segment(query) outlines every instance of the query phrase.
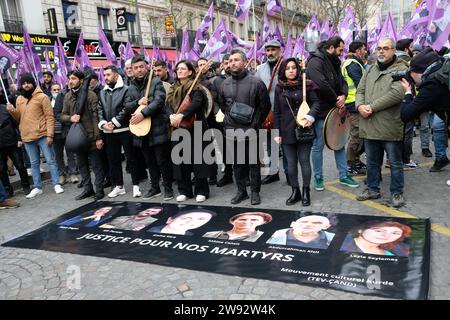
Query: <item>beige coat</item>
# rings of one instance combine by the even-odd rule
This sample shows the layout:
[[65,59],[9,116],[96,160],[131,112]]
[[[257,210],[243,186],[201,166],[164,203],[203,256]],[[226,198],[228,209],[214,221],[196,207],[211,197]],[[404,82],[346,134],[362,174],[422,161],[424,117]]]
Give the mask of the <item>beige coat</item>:
[[41,89],[37,87],[29,100],[22,96],[18,96],[16,103],[16,109],[9,112],[19,124],[20,135],[23,142],[31,142],[36,141],[43,137],[52,137],[53,139],[54,134],[55,120],[53,111],[49,97],[43,93]]

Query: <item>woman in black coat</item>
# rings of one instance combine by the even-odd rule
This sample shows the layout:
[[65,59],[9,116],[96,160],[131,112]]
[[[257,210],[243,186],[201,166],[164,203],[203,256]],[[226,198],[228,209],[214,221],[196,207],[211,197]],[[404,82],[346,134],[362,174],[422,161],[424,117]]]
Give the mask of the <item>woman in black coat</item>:
[[[177,140],[182,140],[179,142],[175,142],[173,147],[177,150],[172,155],[176,155],[181,157],[181,163],[175,159],[171,158],[174,163],[174,176],[177,181],[179,193],[175,201],[182,202],[195,196],[197,202],[204,202],[209,196],[209,187],[207,178],[210,177],[213,167],[205,163],[203,157],[203,152],[205,145],[202,139],[195,140],[193,127],[183,131]],[[208,101],[199,84],[196,84],[190,94],[191,101],[187,107],[183,111],[178,112],[181,104],[193,82],[196,74],[194,66],[190,62],[182,60],[178,62],[175,68],[177,75],[177,79],[168,92],[166,103],[169,110],[174,113],[170,116],[170,123],[174,130],[172,135],[180,133],[183,119],[188,119],[195,115],[196,123],[202,125],[202,133],[209,127],[204,114]],[[194,172],[194,193],[192,189],[191,173]],[[186,160],[183,156],[186,151],[190,151],[190,155]],[[183,150],[183,147],[190,147],[190,150]],[[188,142],[182,141],[186,138],[191,139]],[[197,160],[200,150],[202,153]]]
[[[279,129],[280,136],[273,138],[276,142],[283,145],[284,155],[287,159],[288,165],[288,173],[292,188],[292,194],[286,201],[286,205],[292,205],[301,200],[303,206],[310,206],[310,191],[311,169],[310,157],[312,145],[312,141],[309,143],[302,143],[298,142],[295,134],[295,129],[298,125],[295,119],[301,103],[303,99],[302,88],[301,68],[298,62],[295,58],[289,58],[282,63],[280,67],[278,77],[279,81],[276,87],[275,92],[274,107],[275,129]],[[307,79],[307,102],[311,109],[320,103],[318,96],[318,87],[311,81]],[[300,163],[302,173],[303,187],[303,198],[299,188],[298,173],[298,163]]]

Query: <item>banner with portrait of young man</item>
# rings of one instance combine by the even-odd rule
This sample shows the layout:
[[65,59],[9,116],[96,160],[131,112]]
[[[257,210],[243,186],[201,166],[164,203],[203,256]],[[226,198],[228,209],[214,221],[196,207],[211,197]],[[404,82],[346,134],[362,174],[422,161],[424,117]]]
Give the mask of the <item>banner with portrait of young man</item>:
[[6,243],[1,246],[44,250],[135,261],[216,273],[308,285],[397,299],[427,299],[429,287],[430,245],[430,223],[428,219],[413,219],[376,216],[234,207],[184,205],[141,202],[105,202],[91,203],[67,213],[36,230]]

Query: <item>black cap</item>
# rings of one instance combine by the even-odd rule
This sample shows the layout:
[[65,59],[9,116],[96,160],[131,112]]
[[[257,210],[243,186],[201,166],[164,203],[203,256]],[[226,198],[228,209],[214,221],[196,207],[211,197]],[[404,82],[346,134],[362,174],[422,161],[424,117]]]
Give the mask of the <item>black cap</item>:
[[436,61],[439,60],[439,55],[430,47],[425,47],[422,52],[418,53],[417,55],[413,57],[410,63],[410,71],[412,72],[419,73],[423,73],[427,68],[429,66]]
[[20,85],[22,86],[24,82],[31,83],[35,88],[36,86],[36,82],[32,74],[30,73],[26,73],[22,75],[21,76],[20,81]]

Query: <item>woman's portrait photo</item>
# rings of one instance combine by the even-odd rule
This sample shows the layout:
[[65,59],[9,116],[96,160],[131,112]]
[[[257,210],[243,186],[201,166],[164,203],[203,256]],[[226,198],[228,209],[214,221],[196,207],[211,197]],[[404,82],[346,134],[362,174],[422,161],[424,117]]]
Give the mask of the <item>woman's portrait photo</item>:
[[412,231],[410,227],[401,223],[393,221],[369,221],[369,222],[354,228],[349,232],[342,245],[340,251],[390,256],[409,256],[409,246],[403,242],[404,239],[409,237]]

